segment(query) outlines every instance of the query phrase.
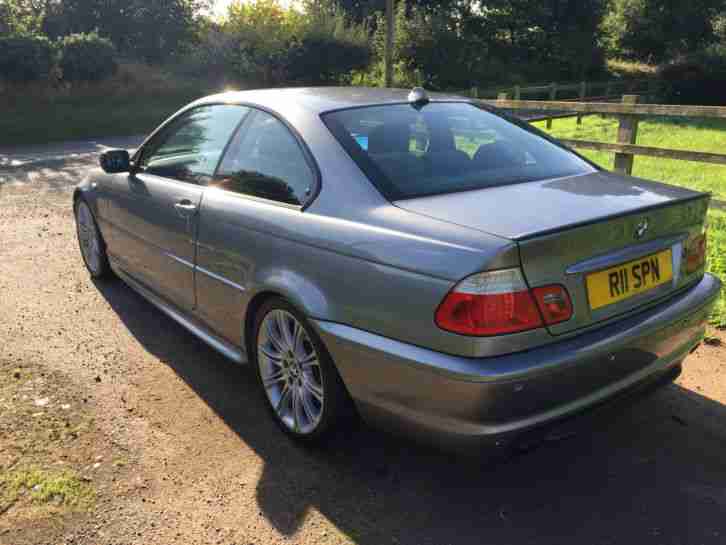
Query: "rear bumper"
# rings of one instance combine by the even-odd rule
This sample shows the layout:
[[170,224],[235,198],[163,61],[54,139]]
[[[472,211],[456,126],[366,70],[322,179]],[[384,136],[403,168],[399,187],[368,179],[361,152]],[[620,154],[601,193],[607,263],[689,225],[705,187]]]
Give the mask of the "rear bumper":
[[574,415],[663,377],[674,376],[682,361],[703,337],[708,316],[720,290],[721,282],[707,273],[699,283],[673,298],[644,312],[590,332],[529,351],[492,358],[470,358],[448,355],[403,343],[344,325],[322,321],[315,323],[363,417],[381,426],[445,446],[504,445],[523,434]]

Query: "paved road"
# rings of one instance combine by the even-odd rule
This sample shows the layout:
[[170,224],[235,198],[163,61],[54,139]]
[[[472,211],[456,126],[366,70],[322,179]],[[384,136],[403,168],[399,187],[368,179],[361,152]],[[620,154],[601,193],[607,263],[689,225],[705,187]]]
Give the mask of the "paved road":
[[[11,509],[0,524],[0,543],[16,545],[46,543],[194,544],[343,543],[379,544],[705,545],[726,543],[726,350],[706,345],[688,359],[684,377],[671,387],[593,426],[592,432],[551,444],[498,466],[429,451],[364,428],[321,450],[305,450],[288,441],[268,418],[251,371],[225,360],[118,282],[91,283],[80,262],[69,203],[70,189],[86,165],[95,161],[88,151],[110,144],[106,141],[51,149],[36,148],[2,156],[6,162],[0,194],[0,364],[42,368],[65,377],[84,393],[82,406],[94,411],[95,424],[102,432],[96,444],[104,465],[119,455],[127,470],[93,477],[100,498],[93,512],[54,522],[29,522]],[[0,417],[0,471],[6,438],[23,431],[3,429]],[[43,451],[51,462],[73,443]],[[71,152],[57,167],[48,166],[61,149]]]

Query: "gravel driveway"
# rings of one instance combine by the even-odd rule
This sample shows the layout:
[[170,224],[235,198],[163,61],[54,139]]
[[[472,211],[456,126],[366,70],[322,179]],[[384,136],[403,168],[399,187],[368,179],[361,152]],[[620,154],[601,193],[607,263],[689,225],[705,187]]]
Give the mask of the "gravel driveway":
[[[355,543],[372,544],[723,544],[726,540],[726,351],[717,343],[726,338],[721,332],[688,359],[680,382],[594,425],[592,432],[549,444],[496,466],[429,451],[362,427],[323,450],[302,449],[286,439],[268,417],[250,369],[229,363],[118,282],[92,283],[82,266],[75,238],[70,203],[71,190],[103,145],[138,145],[138,139],[53,148],[0,151],[0,365],[15,378],[32,372],[38,379],[0,400],[0,473],[26,462],[51,467],[64,464],[76,468],[96,490],[96,502],[89,512],[61,513],[27,510],[19,503],[0,515],[0,544],[146,544]],[[34,395],[32,388],[45,388],[41,403],[78,412],[93,423],[67,438],[28,441],[23,420],[11,426],[5,418]],[[28,410],[42,420],[44,411]]]

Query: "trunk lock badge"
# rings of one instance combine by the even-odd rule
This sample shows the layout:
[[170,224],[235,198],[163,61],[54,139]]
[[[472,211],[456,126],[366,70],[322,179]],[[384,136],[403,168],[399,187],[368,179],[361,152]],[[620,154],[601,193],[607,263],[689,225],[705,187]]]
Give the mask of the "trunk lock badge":
[[649,228],[649,223],[647,218],[644,218],[637,226],[634,235],[636,239],[641,239],[645,235]]

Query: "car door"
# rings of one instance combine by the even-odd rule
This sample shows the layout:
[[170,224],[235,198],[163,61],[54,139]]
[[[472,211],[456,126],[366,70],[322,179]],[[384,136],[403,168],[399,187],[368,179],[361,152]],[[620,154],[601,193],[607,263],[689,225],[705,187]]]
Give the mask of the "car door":
[[182,309],[194,309],[195,303],[194,270],[199,209],[204,191],[232,134],[249,109],[239,106],[217,104],[197,107],[182,114],[158,132],[137,154],[134,168],[125,181],[121,199],[116,199],[112,213],[113,221],[121,226],[126,240],[120,246],[123,250],[122,260],[128,272],[147,287]]
[[301,214],[302,207],[314,194],[318,181],[311,157],[300,141],[280,119],[264,111],[251,109],[251,113],[230,143],[209,190],[205,193],[200,216],[197,264],[197,315],[221,336],[236,344],[240,343],[248,290],[253,273],[291,258],[281,245],[290,234],[286,230],[291,214]]

